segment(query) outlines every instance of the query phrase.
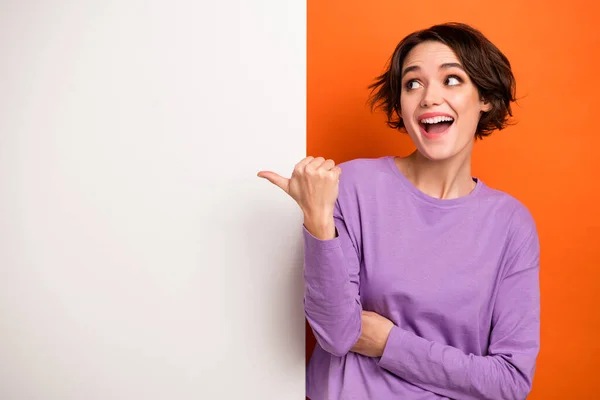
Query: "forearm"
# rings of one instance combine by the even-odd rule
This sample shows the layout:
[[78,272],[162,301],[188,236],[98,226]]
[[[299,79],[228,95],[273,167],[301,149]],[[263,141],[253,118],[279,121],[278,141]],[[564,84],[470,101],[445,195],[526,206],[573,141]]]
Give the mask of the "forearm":
[[[305,245],[304,257],[305,261],[304,277],[305,285],[304,302],[305,314],[319,344],[327,351],[337,356],[344,356],[359,338],[361,330],[361,312],[362,308],[358,293],[357,273],[354,277],[347,271],[357,269],[356,253],[343,228],[340,225],[342,235],[328,240],[321,240],[311,234],[306,226],[303,230]],[[335,236],[335,224],[333,228]]]
[[381,367],[422,388],[448,397],[472,400],[491,399],[525,399],[531,388],[531,380],[537,352],[530,349],[520,353],[515,351],[514,354],[482,356],[467,354],[457,348],[433,342],[417,336],[396,326],[391,332],[383,355],[379,361]]

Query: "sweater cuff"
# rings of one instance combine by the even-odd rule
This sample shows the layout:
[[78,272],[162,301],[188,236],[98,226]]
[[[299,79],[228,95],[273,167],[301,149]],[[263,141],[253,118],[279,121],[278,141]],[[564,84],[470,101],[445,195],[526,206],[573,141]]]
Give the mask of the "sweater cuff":
[[394,370],[396,366],[403,363],[403,358],[406,358],[407,352],[404,347],[406,344],[404,340],[407,332],[395,325],[390,332],[382,355],[378,363],[379,366],[388,370]]
[[310,233],[303,224],[302,226],[303,230],[303,234],[305,246],[305,251],[311,252],[316,252],[333,249],[341,247],[341,241],[339,235],[337,235],[337,227],[336,230],[336,237],[332,239],[326,240],[322,240],[317,238]]

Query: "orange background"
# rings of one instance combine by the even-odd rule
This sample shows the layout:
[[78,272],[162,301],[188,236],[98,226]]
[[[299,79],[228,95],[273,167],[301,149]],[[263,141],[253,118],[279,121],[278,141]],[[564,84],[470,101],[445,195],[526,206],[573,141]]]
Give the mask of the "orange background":
[[[308,55],[307,154],[332,158],[339,163],[353,158],[408,154],[413,148],[407,135],[385,127],[383,114],[371,114],[365,104],[368,94],[367,86],[380,73],[399,40],[413,31],[448,21],[466,22],[481,30],[510,59],[516,79],[518,104],[512,106],[517,124],[476,143],[473,156],[473,173],[489,185],[514,195],[530,209],[537,223],[541,247],[542,344],[531,399],[600,399],[600,222],[598,180],[599,171],[595,157],[600,148],[600,121],[593,123],[595,117],[600,118],[600,25],[597,20],[600,13],[596,2],[519,1],[485,2],[464,0],[415,2],[384,0],[308,0]],[[307,325],[307,361],[316,344]]]

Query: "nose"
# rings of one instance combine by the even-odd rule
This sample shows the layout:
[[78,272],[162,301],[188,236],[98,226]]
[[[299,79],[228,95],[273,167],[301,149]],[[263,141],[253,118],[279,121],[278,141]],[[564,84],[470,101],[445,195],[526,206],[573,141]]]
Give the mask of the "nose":
[[430,107],[436,105],[442,104],[442,96],[440,88],[437,85],[433,84],[427,86],[423,92],[423,96],[421,102],[421,106],[425,108],[426,107]]

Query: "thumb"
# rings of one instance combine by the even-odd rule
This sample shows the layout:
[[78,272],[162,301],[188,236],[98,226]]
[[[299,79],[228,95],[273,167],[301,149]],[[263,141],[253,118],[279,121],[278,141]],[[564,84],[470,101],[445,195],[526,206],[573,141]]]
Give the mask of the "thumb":
[[289,194],[289,179],[281,176],[274,172],[268,171],[260,171],[256,176],[266,179],[283,190]]

